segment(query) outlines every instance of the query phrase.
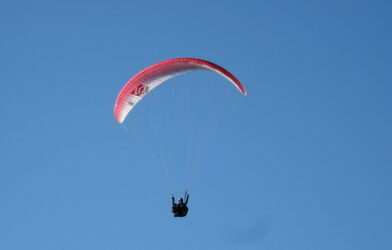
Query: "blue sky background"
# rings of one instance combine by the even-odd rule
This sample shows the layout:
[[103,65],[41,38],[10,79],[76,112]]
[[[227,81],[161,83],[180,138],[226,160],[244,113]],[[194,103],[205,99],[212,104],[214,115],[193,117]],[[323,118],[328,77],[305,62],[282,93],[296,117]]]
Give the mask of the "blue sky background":
[[[1,110],[0,171],[0,249],[9,250],[208,249],[288,249],[311,250],[352,249],[392,249],[391,183],[392,145],[392,94],[391,1],[11,1],[1,0],[0,5],[0,106]],[[210,144],[214,153],[207,156],[192,188],[189,217],[175,220],[170,213],[170,196],[147,154],[113,118],[113,105],[119,91],[131,76],[151,64],[174,57],[198,57],[218,63],[230,70],[245,84],[249,94],[244,99],[239,95],[235,106],[222,118],[220,130]],[[201,77],[211,82],[224,80],[211,74]]]

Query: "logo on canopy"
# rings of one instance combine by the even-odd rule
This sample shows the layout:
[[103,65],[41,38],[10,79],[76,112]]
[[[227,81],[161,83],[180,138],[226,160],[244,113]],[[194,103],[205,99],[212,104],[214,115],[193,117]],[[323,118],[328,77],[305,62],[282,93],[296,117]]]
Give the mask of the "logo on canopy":
[[147,85],[141,84],[135,88],[132,92],[131,94],[137,96],[142,97],[147,93],[149,89]]

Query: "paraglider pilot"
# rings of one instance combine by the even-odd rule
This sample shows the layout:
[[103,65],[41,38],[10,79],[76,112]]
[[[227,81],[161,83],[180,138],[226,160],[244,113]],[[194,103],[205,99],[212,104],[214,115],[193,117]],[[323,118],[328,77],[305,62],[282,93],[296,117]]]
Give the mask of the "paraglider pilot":
[[175,199],[173,193],[172,196],[172,212],[175,218],[176,217],[184,217],[187,215],[188,209],[187,204],[189,199],[189,195],[186,190],[184,198],[186,200],[185,201],[184,203],[183,197],[179,199],[178,204],[175,203]]

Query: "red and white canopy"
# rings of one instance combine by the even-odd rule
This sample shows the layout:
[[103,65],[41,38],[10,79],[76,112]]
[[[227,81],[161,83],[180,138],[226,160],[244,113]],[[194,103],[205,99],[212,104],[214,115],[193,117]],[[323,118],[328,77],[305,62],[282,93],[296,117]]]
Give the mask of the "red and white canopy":
[[137,103],[150,91],[165,81],[176,76],[192,71],[201,70],[206,70],[213,71],[221,75],[230,81],[242,94],[246,95],[246,90],[237,78],[224,68],[211,62],[200,59],[192,58],[176,58],[157,63],[143,70],[137,74],[130,80],[127,82],[119,94],[115,103],[114,112],[115,119],[120,123],[124,121],[128,114]]

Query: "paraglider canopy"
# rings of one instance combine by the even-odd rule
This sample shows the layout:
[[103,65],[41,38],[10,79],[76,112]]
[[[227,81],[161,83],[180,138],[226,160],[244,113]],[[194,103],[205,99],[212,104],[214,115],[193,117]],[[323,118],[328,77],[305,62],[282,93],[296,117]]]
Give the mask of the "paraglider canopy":
[[199,70],[206,70],[215,72],[221,75],[230,81],[242,94],[246,95],[246,90],[235,76],[221,66],[205,60],[193,58],[176,58],[157,63],[141,71],[130,80],[126,84],[121,91],[116,101],[114,109],[114,115],[117,122],[122,123],[133,108],[146,94],[159,85],[169,79],[188,72]]

